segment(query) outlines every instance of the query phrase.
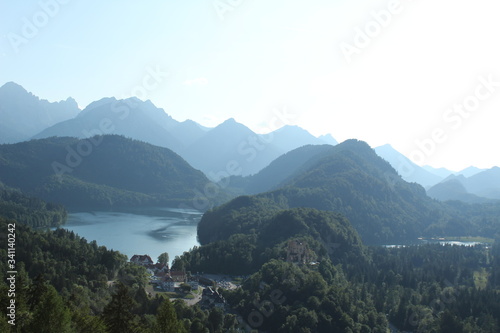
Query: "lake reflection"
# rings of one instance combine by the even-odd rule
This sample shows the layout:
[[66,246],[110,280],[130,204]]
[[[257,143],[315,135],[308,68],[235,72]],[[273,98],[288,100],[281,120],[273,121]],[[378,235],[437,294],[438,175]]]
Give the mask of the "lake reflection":
[[203,214],[198,211],[156,207],[140,208],[124,212],[84,212],[70,213],[67,222],[63,228],[73,231],[89,241],[96,240],[98,245],[103,245],[110,249],[118,250],[130,257],[135,254],[148,254],[155,261],[160,253],[168,252],[171,261],[177,256],[199,244],[197,240],[197,226]]

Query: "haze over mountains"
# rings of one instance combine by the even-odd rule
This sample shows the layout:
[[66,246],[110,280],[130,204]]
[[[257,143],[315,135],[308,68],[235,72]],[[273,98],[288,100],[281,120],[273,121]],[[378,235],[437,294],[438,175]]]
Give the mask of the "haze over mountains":
[[390,163],[406,181],[418,183],[426,188],[429,196],[442,201],[453,200],[459,200],[469,202],[487,202],[500,199],[500,185],[499,168],[495,167],[488,169],[480,169],[472,166],[460,171],[456,172],[441,168],[437,169],[429,166],[419,166],[397,151],[389,144],[375,148],[375,152]]
[[460,200],[470,202],[483,202],[492,201],[490,199],[500,200],[500,167],[493,167],[493,168],[477,173],[469,177],[464,176],[463,174],[455,175],[451,175],[441,182],[432,187],[427,191],[429,196],[442,201],[449,200]]
[[76,116],[80,110],[75,100],[71,98],[61,102],[51,103],[46,100],[41,99],[28,92],[22,87],[12,82],[3,85],[0,89],[0,143],[13,143],[28,140],[34,135],[48,127]]
[[[66,101],[52,103],[40,99],[13,82],[0,86],[0,143],[12,143],[32,139],[48,138],[53,136],[62,137],[88,138],[95,135],[116,134],[173,150],[195,168],[201,170],[213,181],[219,181],[225,177],[255,175],[285,153],[306,145],[336,145],[337,141],[330,135],[315,137],[305,130],[297,126],[286,125],[268,134],[260,135],[233,119],[229,119],[214,128],[207,128],[191,120],[179,122],[149,101],[142,101],[136,98],[121,100],[113,98],[104,98],[89,105],[80,111],[75,101],[69,97]],[[375,148],[376,153],[389,162],[406,181],[418,183],[428,189],[444,180],[451,175],[463,175],[468,178],[484,171],[473,166],[459,172],[454,172],[443,168],[437,169],[427,166],[419,167],[388,144]],[[471,193],[479,197],[498,198],[498,188],[494,186],[489,189],[477,189],[472,185]],[[439,195],[435,198],[454,198],[449,195]],[[259,188],[247,189],[254,194]]]
[[[11,143],[23,141],[31,138],[38,139],[55,136],[62,137],[88,138],[95,135],[116,134],[170,149],[179,154],[194,167],[201,170],[210,177],[215,178],[230,171],[243,175],[250,175],[258,172],[276,158],[288,151],[307,144],[337,144],[336,140],[331,135],[327,135],[317,138],[297,126],[285,126],[269,134],[259,135],[231,118],[214,128],[207,128],[191,120],[181,122],[177,121],[148,101],[142,101],[136,98],[117,100],[113,98],[104,98],[91,104],[79,113],[70,107],[64,119],[59,114],[59,109],[65,106],[64,102],[54,103],[44,102],[47,116],[54,114],[53,118],[58,120],[42,124],[24,136],[14,136],[5,131],[0,132],[0,140]],[[18,85],[10,83],[0,88],[4,97],[2,105],[10,110],[10,105],[22,104],[16,112],[19,118],[18,123],[9,123],[10,128],[21,132],[25,126],[24,118],[32,118],[30,113],[41,113],[40,109],[19,101],[38,99]],[[52,112],[46,104],[53,108]]]

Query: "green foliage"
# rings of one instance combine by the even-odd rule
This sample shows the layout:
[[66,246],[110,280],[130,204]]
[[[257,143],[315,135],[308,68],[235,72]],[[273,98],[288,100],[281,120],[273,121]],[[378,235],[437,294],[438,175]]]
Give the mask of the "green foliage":
[[252,328],[266,331],[281,332],[363,332],[366,327],[370,327],[373,332],[385,332],[387,328],[387,322],[383,314],[377,312],[371,301],[352,288],[346,282],[329,286],[320,273],[308,268],[280,261],[273,260],[266,264],[246,281],[242,288],[228,294],[228,300],[236,307],[243,317]]
[[16,187],[29,194],[38,196],[46,200],[60,203],[69,207],[100,208],[166,204],[175,205],[192,200],[195,195],[194,189],[202,191],[209,182],[202,172],[194,169],[178,155],[168,149],[114,135],[79,140],[74,138],[51,138],[0,146],[0,180],[9,186]]
[[56,227],[61,225],[66,221],[67,213],[64,207],[60,205],[45,202],[42,200],[37,198],[24,195],[21,191],[10,188],[0,182],[0,216],[9,219],[20,221],[24,224],[34,227]]
[[71,318],[70,311],[63,303],[62,299],[53,286],[48,285],[38,299],[31,304],[33,316],[29,326],[31,331],[34,332],[46,333],[59,332],[63,333],[70,332]]
[[169,254],[166,252],[163,253],[158,256],[158,263],[164,264],[168,264],[169,262]]
[[[267,214],[256,210],[264,208],[268,210],[306,207],[337,212],[346,216],[360,235],[366,244],[391,244],[411,241],[421,236],[470,235],[489,236],[500,233],[500,203],[494,203],[473,205],[461,203],[442,203],[429,198],[423,188],[418,184],[405,182],[389,164],[378,156],[366,143],[355,140],[348,140],[338,145],[311,155],[308,148],[295,150],[294,155],[302,155],[311,157],[307,162],[290,159],[294,163],[298,163],[300,167],[283,166],[281,162],[271,164],[262,174],[235,180],[234,186],[242,185],[240,189],[232,189],[236,193],[251,193],[250,188],[266,188],[268,192],[248,197],[243,200],[250,203],[246,215]],[[238,221],[243,213],[241,208],[239,214],[233,214],[235,204],[230,202],[220,207],[217,217],[227,222],[231,218],[231,214],[235,215],[234,224],[222,223],[208,213],[200,225],[200,243],[204,244],[222,238],[222,234],[247,233],[250,228]],[[280,177],[279,185],[269,180],[268,175],[279,175],[280,173],[287,174],[284,178]],[[239,197],[233,201],[242,201]]]
[[361,286],[366,294],[371,294],[375,305],[379,311],[388,314],[388,320],[403,331],[433,332],[460,328],[465,332],[497,332],[500,324],[500,305],[498,298],[500,291],[494,287],[492,274],[487,288],[480,290],[475,287],[474,272],[482,270],[493,273],[499,266],[491,261],[491,249],[484,246],[469,247],[434,244],[399,248],[387,248],[377,247],[371,248],[372,259],[368,265],[357,268],[353,266],[345,273],[353,284]]
[[166,299],[162,303],[158,309],[156,317],[156,323],[154,327],[153,332],[158,333],[179,333],[186,332],[181,322],[177,319],[177,315],[175,309],[170,300]]
[[129,289],[122,283],[118,283],[116,286],[116,291],[112,296],[111,300],[104,309],[103,314],[103,319],[107,327],[109,333],[129,333],[134,332],[134,314],[131,312],[136,305],[133,299],[129,294]]
[[[266,207],[267,201],[250,197],[241,197],[230,203],[232,210],[225,206],[207,212],[200,223],[198,232],[200,240],[210,238],[215,241],[187,252],[180,258],[174,259],[174,269],[182,266],[186,269],[195,272],[204,272],[234,274],[248,274],[256,271],[266,262],[272,259],[286,258],[286,249],[290,239],[299,239],[308,244],[314,258],[319,260],[329,258],[335,263],[342,263],[349,266],[353,262],[362,262],[366,259],[360,237],[345,218],[338,214],[307,208],[298,208],[287,210],[279,210],[276,206]],[[208,227],[217,222],[217,235]],[[205,232],[211,235],[204,237]]]

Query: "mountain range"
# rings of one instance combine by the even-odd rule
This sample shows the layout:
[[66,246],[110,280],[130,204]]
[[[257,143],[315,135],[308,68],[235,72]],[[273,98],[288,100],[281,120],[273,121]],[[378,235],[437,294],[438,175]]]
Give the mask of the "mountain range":
[[500,200],[500,167],[493,167],[493,168],[474,174],[471,176],[467,177],[462,174],[449,176],[441,182],[432,187],[427,191],[428,195],[436,199],[444,201],[447,200],[459,200],[469,202],[484,202],[491,201],[491,199]]
[[[17,84],[10,82],[0,88],[0,143],[13,143],[33,139],[60,137],[90,138],[96,135],[116,134],[172,150],[184,159],[194,168],[202,171],[212,182],[231,177],[229,188],[237,191],[246,186],[246,193],[258,193],[270,184],[278,185],[277,180],[283,180],[299,163],[291,163],[281,161],[284,172],[277,172],[273,175],[264,173],[258,175],[268,182],[253,181],[248,183],[248,176],[257,174],[283,155],[297,148],[309,145],[336,145],[337,141],[330,135],[315,137],[300,127],[287,125],[265,135],[260,135],[233,119],[229,119],[214,128],[207,128],[191,120],[180,122],[174,119],[150,101],[142,101],[136,98],[121,100],[113,98],[104,98],[89,105],[83,110],[79,109],[77,103],[71,98],[61,102],[51,103],[33,95]],[[405,181],[417,183],[428,189],[454,176],[472,177],[487,170],[470,167],[459,172],[455,172],[442,168],[438,169],[427,166],[420,167],[388,144],[375,148],[375,152],[391,164]],[[499,190],[494,186],[478,188],[472,180],[472,186],[462,182],[466,192],[475,196],[466,195],[461,197],[483,202],[482,198],[497,199]],[[434,189],[430,192],[435,198],[442,199],[457,198],[456,188],[446,187],[451,193],[444,195],[442,185],[438,196]],[[242,185],[240,181],[246,181],[248,185]],[[487,172],[483,177],[490,179]],[[255,184],[265,184],[263,188]],[[309,152],[313,154],[314,147]]]
[[[308,207],[320,210],[339,212],[347,217],[360,235],[365,243],[376,244],[413,240],[420,236],[451,235],[457,234],[484,233],[489,229],[472,224],[476,219],[478,207],[471,209],[466,213],[459,210],[463,208],[442,203],[428,197],[424,188],[418,184],[406,182],[389,163],[377,155],[366,143],[355,140],[348,140],[336,146],[305,146],[283,155],[257,174],[249,177],[235,177],[221,180],[220,184],[225,185],[234,193],[242,194],[244,196],[217,208],[199,223],[199,239],[202,244],[224,239],[237,232],[247,233],[274,211],[300,207]],[[241,214],[242,218],[235,218]]]
[[41,99],[28,92],[22,87],[12,82],[3,85],[0,89],[0,143],[13,143],[27,140],[46,128],[65,120],[73,118],[78,114],[80,110],[75,100],[71,98],[55,103],[51,103],[46,100]]
[[[180,122],[175,120],[162,109],[155,106],[149,101],[142,101],[136,98],[121,100],[113,98],[104,98],[90,104],[79,113],[75,101],[69,98],[66,102],[52,103],[43,100],[39,108],[30,108],[27,101],[39,99],[15,83],[8,83],[0,88],[0,106],[9,112],[0,113],[0,119],[15,132],[26,132],[24,136],[11,134],[6,130],[0,132],[0,142],[10,143],[19,142],[29,139],[41,139],[55,136],[62,137],[88,138],[95,135],[116,134],[170,149],[176,152],[192,165],[214,179],[226,174],[232,175],[236,172],[241,175],[255,174],[279,156],[291,150],[307,144],[338,144],[330,134],[316,138],[308,132],[296,126],[285,126],[271,133],[260,135],[231,118],[214,128],[207,128],[191,120]],[[53,122],[41,122],[32,114],[42,114],[46,117],[53,117]],[[39,125],[27,133],[24,128],[29,121]],[[68,108],[65,118],[60,116],[60,110]],[[7,122],[17,114],[17,123]]]
[[[366,244],[395,243],[413,240],[420,236],[481,235],[495,234],[499,222],[500,204],[492,202],[474,206],[442,203],[428,197],[423,186],[403,180],[389,163],[377,155],[369,145],[362,141],[348,140],[337,145],[307,145],[293,150],[275,160],[257,174],[249,176],[235,176],[222,178],[216,186],[200,171],[195,169],[173,150],[116,135],[107,135],[81,139],[66,137],[54,137],[0,145],[0,182],[47,201],[63,204],[71,209],[117,209],[136,206],[167,205],[205,210],[215,207],[208,216],[217,223],[207,223],[205,216],[198,226],[198,236],[201,244],[224,239],[239,232],[248,233],[262,221],[278,211],[303,207],[339,213],[347,217]],[[484,180],[481,173],[471,177],[479,181]],[[206,201],[202,209],[196,205],[198,201]]]
[[426,189],[429,196],[442,201],[451,200],[457,200],[474,203],[479,202],[488,202],[494,199],[500,199],[500,180],[498,167],[494,167],[490,169],[482,169],[472,166],[460,171],[456,172],[442,168],[434,168],[430,166],[419,166],[388,144],[375,148],[376,153],[387,161],[392,165],[405,181],[418,183]]

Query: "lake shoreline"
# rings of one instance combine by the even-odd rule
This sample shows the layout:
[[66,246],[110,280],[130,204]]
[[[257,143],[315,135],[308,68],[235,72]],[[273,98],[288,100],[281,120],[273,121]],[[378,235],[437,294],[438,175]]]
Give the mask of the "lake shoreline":
[[65,224],[59,227],[74,232],[88,241],[96,241],[98,245],[121,252],[130,258],[135,254],[147,254],[154,258],[164,252],[169,253],[171,260],[194,247],[199,245],[197,238],[197,226],[203,214],[199,211],[157,206],[153,207],[130,208],[126,210],[111,210],[97,211],[91,210],[68,213],[68,218]]

